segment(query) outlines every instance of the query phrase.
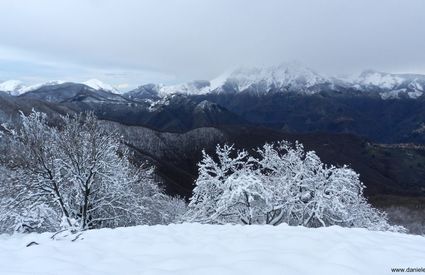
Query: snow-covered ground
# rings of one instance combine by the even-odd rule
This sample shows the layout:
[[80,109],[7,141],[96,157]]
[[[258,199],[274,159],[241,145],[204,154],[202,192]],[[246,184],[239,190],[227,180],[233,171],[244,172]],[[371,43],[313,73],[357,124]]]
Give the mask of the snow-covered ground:
[[[274,227],[270,226],[236,226],[228,225],[222,226],[191,224],[165,226],[143,226],[128,228],[93,230],[84,233],[77,241],[73,242],[69,238],[49,239],[53,234],[0,235],[0,274],[41,274],[45,275],[88,274],[203,274],[223,275],[228,274],[253,274],[257,275],[286,274],[390,274],[393,267],[425,267],[425,238],[406,234],[367,231],[363,229],[347,229],[336,227],[312,229],[282,225]],[[34,240],[40,245],[25,246]]]

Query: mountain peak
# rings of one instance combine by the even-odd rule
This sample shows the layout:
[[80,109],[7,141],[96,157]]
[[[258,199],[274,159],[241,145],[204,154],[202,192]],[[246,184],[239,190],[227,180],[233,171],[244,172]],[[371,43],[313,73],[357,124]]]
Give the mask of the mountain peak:
[[46,86],[57,85],[65,83],[66,82],[58,80],[54,81],[50,81],[42,83],[26,86],[24,85],[22,81],[18,80],[9,80],[0,84],[0,91],[3,91],[15,96],[17,96],[40,88]]
[[395,74],[385,73],[377,71],[371,70],[364,70],[359,76],[357,80],[358,84],[362,86],[372,86],[379,87],[385,89],[391,90],[402,84],[405,80],[404,78],[400,76]]
[[[46,86],[60,85],[65,83],[65,81],[58,80],[50,81],[45,82],[32,85],[24,85],[22,81],[18,80],[9,80],[4,82],[0,83],[0,91],[6,92],[12,95],[17,96],[29,92],[39,89]],[[101,81],[97,79],[91,79],[80,84],[85,85],[95,90],[101,90],[110,92],[114,93],[118,93],[118,90],[112,86]]]
[[243,91],[249,89],[259,90],[259,86],[263,88],[260,90],[267,91],[272,89],[289,90],[297,90],[305,92],[317,84],[325,83],[328,82],[327,78],[318,74],[313,70],[297,62],[293,62],[289,63],[282,63],[278,66],[262,67],[242,67],[237,69],[228,75],[226,82],[230,82],[237,91]]
[[90,79],[82,83],[83,84],[88,86],[96,90],[101,90],[117,93],[118,91],[116,88],[111,85],[105,83],[97,79]]
[[0,83],[0,91],[6,92],[12,95],[18,95],[20,90],[24,87],[22,81],[16,80],[10,80]]

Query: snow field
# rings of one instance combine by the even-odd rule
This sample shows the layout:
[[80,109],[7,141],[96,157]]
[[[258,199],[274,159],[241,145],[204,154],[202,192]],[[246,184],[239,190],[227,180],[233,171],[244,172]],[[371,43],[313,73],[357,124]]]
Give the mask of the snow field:
[[[283,225],[275,226],[253,225],[254,226],[182,224],[165,226],[141,226],[125,228],[86,231],[77,241],[73,242],[68,238],[51,239],[52,233],[34,234],[0,235],[0,274],[10,275],[19,274],[47,275],[90,274],[178,274],[261,274],[391,274],[391,267],[425,267],[425,238],[406,234],[370,231],[363,229],[349,229],[336,226],[316,229]],[[26,247],[32,240],[40,244]]]

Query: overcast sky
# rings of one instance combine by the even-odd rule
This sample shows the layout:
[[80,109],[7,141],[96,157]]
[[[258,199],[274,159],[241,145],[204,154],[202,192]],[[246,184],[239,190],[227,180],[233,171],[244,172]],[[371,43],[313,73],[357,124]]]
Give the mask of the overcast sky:
[[241,65],[267,65],[296,60],[318,71],[329,74],[356,73],[363,69],[375,69],[384,71],[425,73],[425,0],[256,0],[87,0],[0,0],[0,80],[19,79],[31,83],[55,79],[77,81],[96,78],[125,89],[149,82],[175,83],[195,79],[212,79],[227,69]]

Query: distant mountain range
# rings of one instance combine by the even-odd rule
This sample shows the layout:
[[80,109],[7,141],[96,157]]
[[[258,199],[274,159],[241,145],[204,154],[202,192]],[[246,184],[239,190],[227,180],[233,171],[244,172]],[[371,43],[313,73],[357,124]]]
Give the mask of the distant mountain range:
[[[23,81],[17,80],[9,80],[4,82],[0,83],[0,91],[5,92],[11,95],[16,96],[44,88],[51,86],[61,85],[67,82],[59,80],[44,82],[46,83],[42,83],[31,85],[24,85]],[[95,79],[91,79],[81,83],[71,83],[74,84],[81,84],[86,86],[95,90],[101,90],[110,92],[114,93],[118,93],[118,90],[112,86],[108,84],[104,83],[99,80]]]
[[[210,81],[200,80],[175,85],[147,84],[141,85],[137,89],[126,92],[127,97],[134,99],[157,99],[174,94],[197,95],[203,95],[211,93],[248,93],[260,95],[272,92],[292,92],[306,94],[314,94],[322,91],[343,89],[355,92],[366,92],[379,95],[382,99],[411,98],[415,99],[424,95],[425,89],[425,75],[413,74],[396,74],[367,70],[356,76],[344,77],[328,76],[322,75],[309,68],[295,63],[284,63],[276,66],[257,68],[242,67],[221,75],[217,78]],[[20,80],[8,80],[0,84],[0,90],[13,95],[19,95],[46,87],[64,84],[64,81],[52,81],[35,85],[25,86]],[[101,90],[119,94],[118,89],[96,79],[92,79],[85,82],[73,84],[82,84],[95,90]]]
[[14,102],[23,106],[51,103],[57,108],[74,112],[90,110],[95,112],[100,118],[130,125],[145,126],[162,131],[183,132],[200,127],[239,125],[271,128],[292,133],[308,133],[321,132],[354,134],[377,142],[390,143],[411,142],[425,144],[425,76],[414,74],[392,74],[368,70],[354,77],[331,77],[322,75],[295,63],[263,68],[240,68],[225,74],[211,81],[196,81],[175,85],[147,84],[125,93],[121,94],[112,86],[97,80],[92,80],[82,83],[55,81],[25,87],[20,81],[7,81],[0,84],[4,99],[9,96],[8,102]]
[[194,81],[178,85],[168,86],[153,84],[143,85],[136,89],[125,94],[132,99],[144,99],[149,98],[154,99],[178,93],[188,95],[199,95],[223,93],[225,94],[244,93],[248,93],[258,95],[263,95],[269,93],[297,93],[307,95],[314,94],[330,90],[339,90],[350,91],[353,93],[368,93],[372,96],[378,96],[384,99],[410,98],[415,99],[423,96],[425,87],[425,75],[409,74],[392,74],[368,70],[355,77],[329,77],[321,75],[310,69],[296,64],[282,64],[279,66],[260,68],[240,68],[211,81]]

